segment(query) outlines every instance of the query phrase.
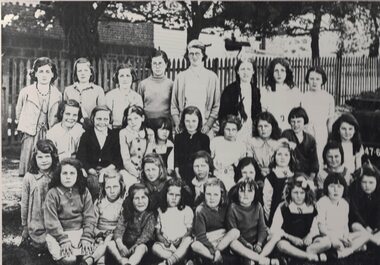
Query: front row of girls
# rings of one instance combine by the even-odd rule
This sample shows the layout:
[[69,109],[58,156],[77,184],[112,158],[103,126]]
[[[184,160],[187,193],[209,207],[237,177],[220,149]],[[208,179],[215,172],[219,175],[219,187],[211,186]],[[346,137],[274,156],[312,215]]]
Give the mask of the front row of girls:
[[[209,174],[213,169],[209,154],[201,151],[194,160],[195,179],[203,185],[200,203],[196,208],[194,218],[192,209],[186,203],[187,190],[181,180],[175,178],[164,181],[161,177],[164,164],[157,154],[148,155],[144,162],[144,183],[133,183],[124,201],[125,188],[121,174],[111,169],[105,173],[99,197],[93,202],[80,162],[72,158],[66,158],[59,163],[57,150],[51,140],[40,140],[32,156],[32,167],[24,179],[22,201],[23,240],[40,249],[46,246],[54,259],[63,263],[75,262],[77,256],[82,256],[82,264],[91,264],[102,259],[107,250],[122,264],[138,264],[149,249],[163,260],[162,264],[174,264],[185,259],[187,251],[191,248],[199,260],[205,262],[220,262],[227,248],[244,259],[264,264],[278,264],[278,260],[267,258],[274,248],[287,255],[312,261],[324,261],[329,258],[344,258],[356,251],[380,245],[380,204],[379,171],[369,163],[364,164],[348,190],[344,175],[330,171],[323,183],[323,196],[315,203],[313,183],[304,175],[289,177],[284,186],[284,198],[275,205],[272,200],[274,215],[269,234],[265,221],[265,208],[261,207],[257,183],[250,177],[253,166],[246,157],[240,171],[241,177],[228,196],[223,182]],[[289,172],[287,146],[276,152],[276,167],[273,172]]]

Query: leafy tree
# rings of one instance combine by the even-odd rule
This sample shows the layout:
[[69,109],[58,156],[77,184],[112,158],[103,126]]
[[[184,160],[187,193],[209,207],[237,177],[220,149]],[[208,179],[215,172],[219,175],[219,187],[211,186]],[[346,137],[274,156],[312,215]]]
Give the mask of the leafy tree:
[[85,1],[75,2],[42,2],[36,7],[44,12],[39,19],[45,24],[50,24],[56,19],[57,19],[64,32],[67,44],[68,51],[71,58],[75,58],[84,56],[97,59],[101,56],[98,28],[98,22],[100,18],[109,4],[109,2],[101,1],[83,2]]

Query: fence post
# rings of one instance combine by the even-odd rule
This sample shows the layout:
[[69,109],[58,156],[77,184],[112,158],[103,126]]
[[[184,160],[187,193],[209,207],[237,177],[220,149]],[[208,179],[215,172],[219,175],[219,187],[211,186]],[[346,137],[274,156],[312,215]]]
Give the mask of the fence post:
[[8,132],[8,128],[9,106],[9,100],[10,78],[10,59],[8,58],[3,58],[2,63],[2,95],[1,99],[2,103],[2,112],[1,116],[2,120],[2,144],[4,145],[8,145],[9,143]]
[[336,71],[335,88],[336,94],[335,101],[335,105],[340,105],[341,97],[341,83],[342,65],[342,57],[338,56],[336,58]]

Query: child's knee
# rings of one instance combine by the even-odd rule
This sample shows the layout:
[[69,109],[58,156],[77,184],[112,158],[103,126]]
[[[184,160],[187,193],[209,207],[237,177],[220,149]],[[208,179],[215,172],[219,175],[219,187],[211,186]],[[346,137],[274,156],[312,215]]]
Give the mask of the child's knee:
[[74,265],[76,262],[77,257],[72,255],[71,256],[63,258],[60,261],[60,263],[64,265]]
[[135,248],[137,249],[134,251],[138,251],[137,250],[143,253],[146,253],[148,251],[148,247],[144,244],[140,244]]
[[276,246],[279,251],[284,251],[287,247],[288,243],[289,244],[288,242],[284,240],[279,240],[281,241],[277,242]]
[[232,229],[228,232],[228,233],[232,240],[235,240],[239,238],[240,236],[240,231],[238,229],[234,228]]
[[202,245],[203,244],[198,241],[195,241],[191,244],[191,248],[193,251],[197,251]]

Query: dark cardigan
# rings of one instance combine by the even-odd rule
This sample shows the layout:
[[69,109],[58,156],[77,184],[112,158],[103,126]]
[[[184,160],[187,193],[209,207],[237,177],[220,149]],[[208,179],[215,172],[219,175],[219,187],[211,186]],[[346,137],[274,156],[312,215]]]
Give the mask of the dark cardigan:
[[90,128],[82,134],[76,157],[78,159],[83,163],[83,167],[87,170],[91,168],[95,169],[98,167],[104,168],[112,164],[118,169],[120,169],[122,165],[120,150],[119,137],[119,130],[108,130],[108,134],[106,140],[102,149],[101,150],[95,133],[94,128]]
[[[222,121],[228,114],[239,115],[241,118],[241,114],[244,109],[244,102],[242,101],[242,97],[240,84],[237,80],[227,86],[223,91],[221,97],[220,107],[218,117],[220,125]],[[259,114],[262,110],[260,98],[261,98],[260,90],[256,87],[251,84],[252,91],[251,96],[252,94],[251,118],[253,122],[253,120],[257,114]]]

